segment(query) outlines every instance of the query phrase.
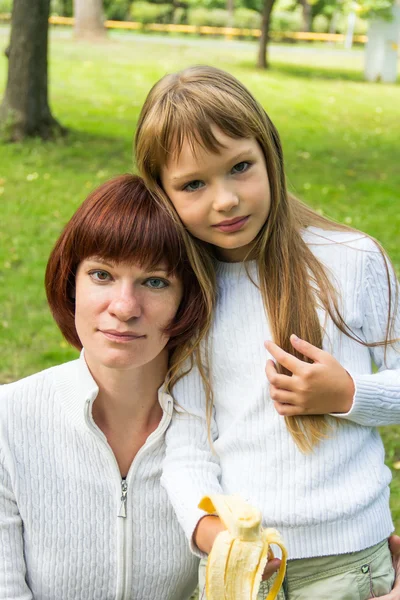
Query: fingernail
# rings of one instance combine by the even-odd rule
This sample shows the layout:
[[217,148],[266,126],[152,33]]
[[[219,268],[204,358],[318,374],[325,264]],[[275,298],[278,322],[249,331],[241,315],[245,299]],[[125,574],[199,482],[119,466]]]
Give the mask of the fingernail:
[[296,342],[299,341],[298,335],[297,337],[295,334],[292,334],[292,340]]

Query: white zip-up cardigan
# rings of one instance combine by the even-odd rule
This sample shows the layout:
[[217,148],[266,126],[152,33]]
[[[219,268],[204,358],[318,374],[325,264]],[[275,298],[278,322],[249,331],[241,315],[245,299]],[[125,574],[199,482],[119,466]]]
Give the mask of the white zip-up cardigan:
[[159,401],[164,413],[159,426],[149,437],[134,459],[126,479],[126,484],[122,481],[116,459],[105,437],[92,419],[92,406],[99,390],[90,373],[82,354],[79,359],[0,387],[0,600],[134,600],[187,600],[196,587],[198,560],[190,552],[188,544],[174,514],[165,490],[160,486],[161,466],[165,452],[165,432],[171,420],[172,398],[160,390]]

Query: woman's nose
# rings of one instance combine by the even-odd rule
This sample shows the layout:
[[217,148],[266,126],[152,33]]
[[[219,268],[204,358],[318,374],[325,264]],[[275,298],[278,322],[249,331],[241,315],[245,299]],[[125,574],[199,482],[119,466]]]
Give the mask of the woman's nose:
[[139,296],[133,288],[127,289],[123,288],[115,291],[115,295],[111,301],[109,307],[109,312],[117,317],[120,321],[127,321],[131,319],[140,317],[142,313],[142,309]]

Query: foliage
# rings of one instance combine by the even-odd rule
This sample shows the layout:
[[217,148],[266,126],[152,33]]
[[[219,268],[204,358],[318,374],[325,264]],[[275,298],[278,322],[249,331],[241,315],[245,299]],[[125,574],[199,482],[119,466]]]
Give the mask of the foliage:
[[187,20],[190,25],[203,26],[220,27],[224,27],[228,26],[229,22],[229,15],[227,11],[222,9],[207,9],[203,7],[199,7],[197,8],[189,8],[188,13]]
[[130,16],[133,20],[144,24],[155,23],[170,23],[172,19],[173,8],[172,4],[156,4],[140,0],[132,3],[130,10]]
[[10,14],[12,10],[12,8],[13,0],[0,0],[0,14]]
[[104,11],[106,19],[115,20],[127,20],[129,15],[131,0],[103,0]]
[[73,0],[51,0],[51,7],[50,5],[51,14],[59,16],[73,17]]
[[243,8],[237,8],[234,13],[234,26],[240,28],[246,28],[255,29],[260,28],[261,24],[260,14],[257,11],[242,7]]
[[271,23],[270,27],[271,31],[288,31],[290,32],[301,31],[302,27],[301,7],[299,5],[295,10],[291,11],[285,11],[273,10],[271,17]]

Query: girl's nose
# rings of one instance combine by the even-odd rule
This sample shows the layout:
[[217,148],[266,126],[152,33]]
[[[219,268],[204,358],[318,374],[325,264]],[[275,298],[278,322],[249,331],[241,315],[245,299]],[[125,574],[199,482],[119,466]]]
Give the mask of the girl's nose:
[[215,194],[213,205],[214,210],[222,212],[227,212],[239,204],[239,198],[235,190],[226,185],[222,185],[216,189]]
[[142,313],[142,309],[140,300],[134,289],[130,288],[131,289],[122,289],[116,290],[115,296],[114,296],[109,305],[109,312],[122,321],[127,321],[131,319],[140,317]]

